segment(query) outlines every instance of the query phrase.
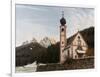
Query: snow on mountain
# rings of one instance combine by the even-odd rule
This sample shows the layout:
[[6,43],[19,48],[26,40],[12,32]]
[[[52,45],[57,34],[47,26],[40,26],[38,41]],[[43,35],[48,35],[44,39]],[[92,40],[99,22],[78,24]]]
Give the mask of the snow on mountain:
[[56,44],[56,42],[54,38],[50,38],[51,44]]
[[36,43],[38,41],[34,38],[32,38],[31,42],[34,43]]
[[[44,37],[42,40],[41,39],[39,44],[44,47],[46,48],[51,45],[56,43],[55,39],[53,38]],[[30,43],[38,43],[36,39],[35,38],[31,38],[33,39],[29,41],[31,42],[27,41],[23,42],[23,45],[26,45]]]
[[42,46],[47,48],[49,46],[56,43],[56,41],[52,38],[45,37],[40,41],[40,45],[42,45]]

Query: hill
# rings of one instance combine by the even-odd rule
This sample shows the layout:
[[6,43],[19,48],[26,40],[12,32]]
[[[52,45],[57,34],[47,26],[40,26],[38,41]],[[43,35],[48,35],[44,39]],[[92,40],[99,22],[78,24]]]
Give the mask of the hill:
[[[16,66],[20,66],[32,63],[35,61],[37,61],[37,63],[58,63],[59,61],[60,45],[59,47],[60,43],[58,42],[55,44],[50,45],[48,48],[43,47],[43,46],[36,42],[34,44],[33,42],[25,45],[19,46],[21,47],[16,47]],[[90,27],[90,28],[85,29],[81,31],[80,32],[88,45],[88,49],[86,54],[89,56],[93,56],[94,54],[94,27]],[[74,35],[68,38],[67,40],[71,40],[75,35],[74,33]]]
[[47,54],[46,50],[48,50],[44,47],[43,47],[38,43],[28,43],[30,44],[19,46],[21,47],[16,47],[16,66],[20,66],[29,64],[34,62],[35,61],[39,61],[42,62],[40,61],[44,62],[44,60],[45,60],[47,55],[45,54]]

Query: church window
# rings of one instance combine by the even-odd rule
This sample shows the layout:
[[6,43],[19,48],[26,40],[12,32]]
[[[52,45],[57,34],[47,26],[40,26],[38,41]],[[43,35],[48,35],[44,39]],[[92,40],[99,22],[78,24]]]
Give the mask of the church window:
[[61,31],[62,31],[63,33],[64,29],[63,27]]
[[75,60],[77,57],[77,55],[75,55]]
[[80,36],[78,36],[78,42],[77,40],[78,44],[77,50],[78,49],[79,50],[83,50],[81,45],[81,41]]
[[80,36],[78,36],[78,39],[80,39]]
[[78,45],[81,45],[81,40],[78,40]]
[[78,46],[77,49],[78,50],[83,50],[82,46]]
[[62,44],[64,43],[63,41]]
[[78,36],[78,44],[80,47],[81,43],[80,36]]

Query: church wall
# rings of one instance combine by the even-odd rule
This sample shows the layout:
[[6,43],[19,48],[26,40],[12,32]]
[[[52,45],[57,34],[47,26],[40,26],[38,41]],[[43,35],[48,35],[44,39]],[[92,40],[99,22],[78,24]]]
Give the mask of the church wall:
[[71,46],[69,49],[70,53],[69,57],[72,58],[72,51]]
[[87,45],[84,39],[81,35],[82,34],[78,33],[75,38],[73,42],[71,43],[74,45],[78,45],[78,37],[80,37],[81,42],[81,46],[86,46],[87,48]]
[[81,41],[80,46],[82,46],[82,48],[85,52],[87,49],[87,45],[80,33],[78,33],[72,43],[72,47],[73,55],[73,59],[77,58],[78,56],[76,52],[77,47],[79,43],[78,40],[78,38],[79,36]]
[[77,46],[72,46],[73,48],[72,52],[73,50],[73,59],[77,58],[78,57],[76,52]]
[[64,54],[66,57],[64,58],[72,58],[72,53],[73,55],[71,45],[70,47],[64,50]]
[[67,48],[65,51],[64,49],[64,54],[66,57],[64,58],[67,58],[68,54],[67,52],[68,50]]
[[[73,48],[72,52],[73,50],[73,59],[76,59],[78,56],[76,52],[77,46],[72,46]],[[85,50],[86,52],[87,48],[88,47],[82,47],[84,51]]]
[[70,55],[72,59],[73,57],[73,46],[70,46],[70,53],[71,51]]
[[[84,40],[80,34],[81,33],[78,33],[70,46],[64,51],[65,53],[64,54],[66,55],[66,59],[68,57],[74,59],[78,59],[78,55],[76,51],[76,49],[77,49],[79,44],[78,41],[78,36],[80,36],[81,43],[80,44],[80,45],[84,51],[86,51],[88,47],[87,46],[87,45]],[[68,56],[68,52],[69,50],[69,54]]]
[[86,46],[81,47],[84,49],[82,50],[85,50],[86,52],[87,48]]
[[[75,46],[71,45],[68,49],[64,50],[63,56],[64,54],[65,58],[69,58],[68,57],[73,59],[77,59],[78,57],[77,53],[76,52],[77,46],[73,45]],[[83,47],[83,50],[87,51],[84,49],[87,49],[87,47]],[[69,50],[69,54],[68,56],[68,52]]]

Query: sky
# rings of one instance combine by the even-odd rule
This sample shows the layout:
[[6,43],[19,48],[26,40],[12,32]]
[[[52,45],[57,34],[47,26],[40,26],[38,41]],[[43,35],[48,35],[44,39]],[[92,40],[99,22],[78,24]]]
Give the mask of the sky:
[[86,8],[72,7],[68,7],[52,6],[46,6],[34,5],[16,4],[15,9],[15,13],[16,29],[16,46],[20,46],[21,44],[27,40],[29,41],[33,39],[31,38],[35,38],[38,42],[45,37],[47,37],[55,39],[57,41],[61,40],[60,39],[60,20],[62,16],[62,11],[64,11],[64,18],[66,19],[67,33],[66,32],[67,38],[71,36],[77,32],[78,30],[82,30],[89,27],[94,26],[94,8]]

